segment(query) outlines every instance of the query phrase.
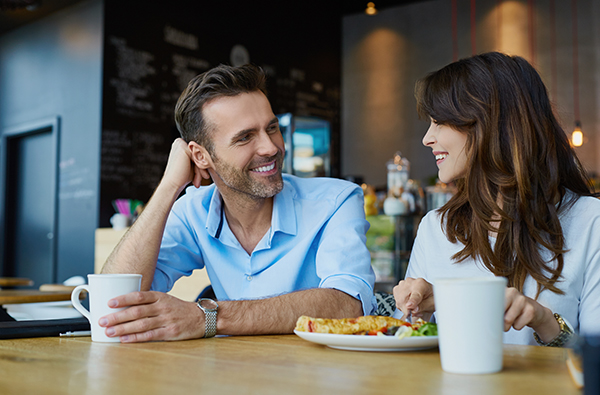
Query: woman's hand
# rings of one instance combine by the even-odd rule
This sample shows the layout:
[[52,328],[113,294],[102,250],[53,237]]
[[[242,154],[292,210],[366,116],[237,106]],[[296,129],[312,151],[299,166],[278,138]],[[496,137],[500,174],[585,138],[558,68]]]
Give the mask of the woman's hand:
[[396,302],[397,308],[403,312],[405,320],[409,316],[413,318],[421,318],[426,321],[429,321],[433,312],[435,311],[435,307],[433,293],[433,286],[425,280],[421,278],[406,278],[398,283],[398,285],[394,287],[393,294]]
[[504,326],[504,330],[507,331],[512,327],[517,330],[521,330],[525,326],[531,327],[538,335],[542,341],[549,342],[557,336],[560,332],[560,327],[551,310],[543,306],[534,300],[522,294],[516,288],[506,288]]

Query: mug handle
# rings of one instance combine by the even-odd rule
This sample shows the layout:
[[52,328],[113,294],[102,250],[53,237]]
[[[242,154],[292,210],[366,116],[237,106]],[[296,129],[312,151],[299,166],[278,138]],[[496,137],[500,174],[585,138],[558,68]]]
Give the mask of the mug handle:
[[71,300],[74,308],[77,310],[91,322],[91,319],[90,312],[86,309],[83,306],[80,301],[79,296],[82,290],[86,290],[89,296],[89,286],[86,284],[83,285],[80,285],[75,288],[72,292],[71,296]]

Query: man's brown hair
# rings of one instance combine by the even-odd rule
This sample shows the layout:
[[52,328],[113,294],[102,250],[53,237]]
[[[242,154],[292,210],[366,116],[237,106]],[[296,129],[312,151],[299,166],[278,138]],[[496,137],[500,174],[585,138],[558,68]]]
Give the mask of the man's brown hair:
[[213,154],[213,143],[210,135],[211,127],[203,115],[203,106],[208,102],[217,98],[226,96],[230,97],[245,93],[260,91],[266,95],[266,77],[262,69],[250,64],[237,67],[225,65],[220,65],[193,78],[179,98],[175,108],[175,121],[182,138],[187,142],[194,141],[205,148],[209,153]]

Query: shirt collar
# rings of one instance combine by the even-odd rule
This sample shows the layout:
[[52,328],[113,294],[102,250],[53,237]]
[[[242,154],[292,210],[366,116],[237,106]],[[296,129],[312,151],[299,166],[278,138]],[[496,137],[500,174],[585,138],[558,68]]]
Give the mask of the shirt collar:
[[209,206],[207,216],[206,225],[206,229],[209,234],[213,237],[218,238],[217,235],[222,227],[224,218],[223,207],[223,202],[220,194],[218,190],[215,185],[214,190]]
[[272,222],[271,226],[272,234],[278,231],[292,235],[297,235],[297,214],[295,210],[294,199],[296,194],[294,189],[290,183],[286,182],[284,177],[284,187],[282,191],[274,197]]
[[[296,211],[294,205],[295,190],[289,183],[284,182],[283,190],[277,194],[273,200],[273,216],[271,219],[271,235],[279,231],[294,236],[296,235],[297,229]],[[225,215],[223,211],[223,200],[218,188],[214,187],[214,191],[208,209],[208,214],[206,218],[206,231],[213,237],[218,239],[225,220]]]
[[[275,196],[274,200],[271,227],[271,234],[280,231],[287,234],[296,235],[297,231],[297,221],[294,203],[295,191],[293,187],[288,183],[284,182],[284,187],[282,191]],[[206,225],[207,232],[214,238],[218,238],[220,232],[222,228],[224,219],[223,206],[223,201],[217,188],[215,186],[208,210]]]

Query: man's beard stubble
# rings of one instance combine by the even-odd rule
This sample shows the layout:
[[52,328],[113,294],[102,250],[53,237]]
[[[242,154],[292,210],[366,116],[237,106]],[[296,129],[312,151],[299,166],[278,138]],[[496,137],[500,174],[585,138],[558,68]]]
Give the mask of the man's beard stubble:
[[[279,150],[276,155],[267,159],[261,163],[253,163],[244,169],[240,170],[220,160],[217,156],[213,154],[213,161],[217,175],[228,188],[234,191],[239,192],[253,199],[266,199],[274,196],[283,189],[282,169],[283,161],[283,155]],[[259,167],[274,160],[277,168],[277,173],[265,178],[264,182],[260,182],[253,178],[249,169]]]

